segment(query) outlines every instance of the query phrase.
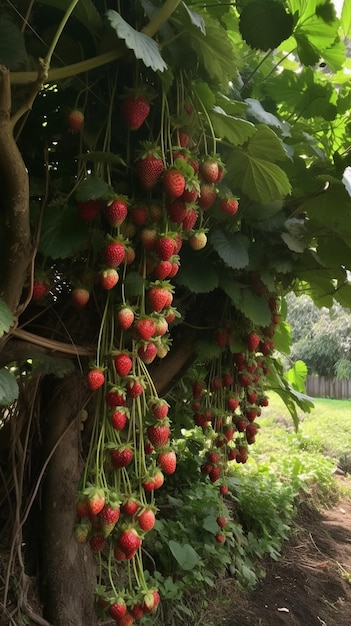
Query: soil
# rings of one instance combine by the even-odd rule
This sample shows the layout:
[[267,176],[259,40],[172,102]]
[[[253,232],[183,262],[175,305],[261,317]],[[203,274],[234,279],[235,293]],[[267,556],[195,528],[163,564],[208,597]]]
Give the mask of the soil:
[[223,593],[228,602],[222,602],[215,621],[208,616],[201,622],[202,626],[244,626],[351,626],[351,497],[343,497],[333,508],[320,511],[312,510],[305,504],[299,511],[294,531],[289,541],[283,546],[281,560],[265,562],[266,576],[252,593],[238,592],[230,581],[225,581],[226,591],[222,588],[221,593],[223,601]]

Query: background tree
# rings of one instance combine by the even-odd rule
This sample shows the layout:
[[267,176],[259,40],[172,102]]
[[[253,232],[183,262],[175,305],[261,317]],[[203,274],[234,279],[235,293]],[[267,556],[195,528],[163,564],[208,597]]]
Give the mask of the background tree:
[[[160,601],[155,581],[144,574],[142,543],[153,524],[160,482],[174,471],[174,447],[191,457],[186,441],[171,446],[169,417],[174,416],[173,432],[179,439],[183,429],[196,424],[200,433],[202,470],[218,488],[218,508],[223,507],[228,459],[244,463],[257,430],[255,420],[266,401],[265,388],[274,387],[284,398],[296,419],[295,401],[307,406],[290,388],[273,348],[288,352],[290,340],[281,296],[291,289],[310,293],[320,305],[331,306],[334,297],[345,307],[351,302],[347,271],[350,266],[349,195],[341,177],[349,163],[347,114],[350,96],[343,38],[349,35],[351,17],[346,7],[340,23],[330,1],[240,2],[235,6],[214,2],[201,6],[170,1],[112,3],[86,0],[72,1],[64,14],[60,3],[33,2],[29,10],[3,2],[0,26],[0,167],[4,192],[1,219],[0,327],[2,334],[0,380],[3,442],[2,461],[5,472],[2,514],[6,523],[9,551],[3,606],[8,607],[11,575],[18,566],[21,592],[12,610],[17,621],[33,615],[25,592],[28,573],[42,572],[43,617],[56,626],[96,622],[93,600],[96,574],[92,552],[99,557],[97,605],[103,616],[151,612]],[[325,75],[311,69],[323,56],[333,71]],[[161,396],[172,390],[184,373],[180,394]],[[192,464],[194,478],[200,476],[199,466]],[[331,222],[329,206],[338,207]],[[116,623],[132,623],[130,615]],[[218,530],[218,543],[227,537]]]

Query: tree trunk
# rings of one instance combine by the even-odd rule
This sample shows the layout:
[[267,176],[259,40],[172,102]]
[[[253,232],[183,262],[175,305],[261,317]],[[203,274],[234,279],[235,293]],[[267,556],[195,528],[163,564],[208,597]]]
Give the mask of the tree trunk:
[[49,463],[43,488],[44,529],[43,544],[43,587],[44,617],[54,626],[93,626],[97,623],[93,603],[96,577],[93,559],[89,546],[81,545],[76,542],[73,533],[75,518],[75,498],[83,465],[80,458],[80,421],[78,416],[82,407],[82,400],[80,396],[81,381],[77,376],[58,384],[49,383],[48,403],[45,409],[45,422],[46,450],[48,454],[57,446]]

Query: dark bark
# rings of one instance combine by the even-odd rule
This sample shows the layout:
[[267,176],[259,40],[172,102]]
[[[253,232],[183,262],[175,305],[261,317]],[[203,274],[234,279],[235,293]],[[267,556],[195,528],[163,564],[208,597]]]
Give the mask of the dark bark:
[[89,546],[80,545],[75,540],[73,533],[75,518],[75,498],[82,469],[80,457],[80,421],[78,417],[83,401],[79,393],[81,382],[76,376],[62,383],[50,386],[46,393],[48,402],[45,413],[46,454],[50,454],[55,446],[57,446],[49,463],[43,488],[43,589],[44,617],[54,626],[93,626],[97,623],[93,604],[96,576],[92,554]]

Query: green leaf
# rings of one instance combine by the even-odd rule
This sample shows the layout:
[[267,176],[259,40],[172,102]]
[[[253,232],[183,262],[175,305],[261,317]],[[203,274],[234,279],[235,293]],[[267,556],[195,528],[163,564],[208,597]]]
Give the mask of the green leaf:
[[188,544],[181,544],[171,539],[168,543],[169,548],[177,562],[181,568],[187,571],[191,570],[199,563],[200,559],[196,551]]
[[82,220],[75,206],[60,207],[54,206],[50,206],[44,214],[39,249],[44,255],[53,259],[64,259],[73,256],[84,249],[87,241],[88,233],[88,224]]
[[241,285],[230,278],[223,274],[222,273],[220,282],[220,286],[230,298],[234,306],[238,308],[238,303],[242,298],[242,289]]
[[247,115],[249,118],[253,118],[259,122],[267,125],[272,126],[277,128],[283,132],[285,130],[284,126],[280,120],[276,116],[271,113],[266,111],[263,107],[259,100],[252,98],[246,98],[245,101],[248,105],[247,110]]
[[214,290],[218,285],[218,275],[213,266],[209,263],[204,261],[204,256],[198,253],[183,259],[179,270],[176,276],[176,282],[186,287],[193,293],[208,293]]
[[204,19],[201,15],[190,10],[185,3],[186,2],[182,2],[182,6],[186,11],[192,23],[193,24],[198,28],[199,28],[203,35],[206,35],[206,28]]
[[145,279],[137,272],[128,272],[124,281],[125,294],[127,299],[132,298],[136,296],[142,295],[144,290],[145,284]]
[[17,399],[19,394],[19,390],[17,382],[15,376],[10,372],[4,368],[0,370],[0,406],[9,406]]
[[76,192],[75,197],[77,201],[98,200],[109,199],[114,192],[113,188],[109,185],[102,179],[98,178],[94,176],[90,176],[80,184]]
[[351,5],[349,1],[348,0],[344,0],[341,15],[341,27],[344,38],[350,38],[351,36]]
[[4,333],[8,332],[11,327],[12,326],[14,321],[12,312],[11,311],[3,299],[0,296],[0,339],[4,334]]
[[209,111],[212,109],[215,103],[215,97],[212,90],[210,88],[207,83],[201,82],[195,82],[192,86],[194,92],[204,107]]
[[263,220],[268,220],[281,211],[283,207],[283,200],[277,200],[266,204],[262,204],[252,203],[247,207],[245,209],[245,219],[250,221],[254,223],[259,222]]
[[246,267],[249,261],[248,250],[249,242],[248,238],[238,233],[231,234],[224,232],[218,228],[210,232],[209,240],[211,244],[223,261],[230,267],[234,269],[240,269]]
[[274,336],[274,340],[275,348],[279,351],[287,355],[290,353],[291,345],[291,330],[290,326],[287,322],[281,321],[276,328]]
[[234,145],[241,145],[256,134],[256,127],[251,122],[229,115],[220,107],[214,106],[212,110],[209,114],[214,130],[217,136],[222,139],[226,139]]
[[167,67],[167,66],[160,53],[157,43],[150,37],[142,33],[137,31],[126,22],[119,13],[113,10],[108,10],[106,14],[109,21],[112,27],[116,32],[117,36],[125,41],[125,45],[134,52],[137,59],[141,59],[144,63],[146,67],[151,67],[155,72],[158,71],[163,72]]
[[204,339],[201,339],[195,342],[195,350],[198,355],[202,358],[207,360],[211,360],[219,357],[221,350],[219,346],[215,342]]
[[23,35],[16,24],[6,17],[2,17],[0,20],[0,64],[4,65],[11,70],[16,70],[25,64],[27,58],[27,54]]
[[306,390],[305,387],[308,371],[307,365],[301,360],[297,360],[294,364],[292,368],[291,368],[284,374],[286,378],[295,390],[301,393],[305,393]]
[[282,41],[289,38],[293,31],[293,16],[285,11],[283,4],[274,0],[255,0],[245,5],[240,16],[239,26],[240,32],[244,40],[253,48],[265,51],[276,48]]
[[[94,4],[93,0],[79,0],[73,12],[73,16],[81,22],[88,30],[96,35],[99,34],[103,26],[103,22],[101,17]],[[66,4],[64,8],[63,5],[62,0],[41,0],[40,4],[50,6],[58,9],[63,12],[66,8]]]
[[56,357],[52,357],[48,355],[44,355],[41,353],[36,354],[32,352],[30,357],[33,357],[33,373],[38,374],[42,376],[51,375],[55,376],[57,378],[61,379],[68,375],[72,373],[75,369],[74,363],[69,359]]
[[271,313],[266,299],[258,296],[247,289],[242,289],[242,297],[236,304],[237,308],[249,319],[255,324],[262,326],[268,326],[271,320]]
[[264,204],[268,204],[289,194],[291,190],[291,186],[286,174],[280,167],[275,164],[254,156],[243,150],[236,149],[232,151],[231,156],[227,164],[228,168],[228,173],[232,178],[232,183],[243,190],[248,197]]
[[305,34],[301,33],[296,33],[295,38],[297,45],[297,53],[302,64],[308,66],[313,66],[318,63],[321,56],[321,54],[309,40]]
[[[109,152],[99,151],[93,151],[86,153],[79,154],[79,158],[86,161],[90,161],[100,163],[108,163],[116,165],[121,165],[127,168],[127,165],[123,158],[120,155]],[[103,182],[102,180],[98,182]]]
[[215,515],[209,515],[204,519],[202,527],[207,531],[215,535],[218,531],[218,526]]
[[248,147],[248,151],[252,156],[271,161],[281,161],[286,160],[287,156],[282,141],[273,130],[266,126],[260,126],[257,132],[250,140]]

